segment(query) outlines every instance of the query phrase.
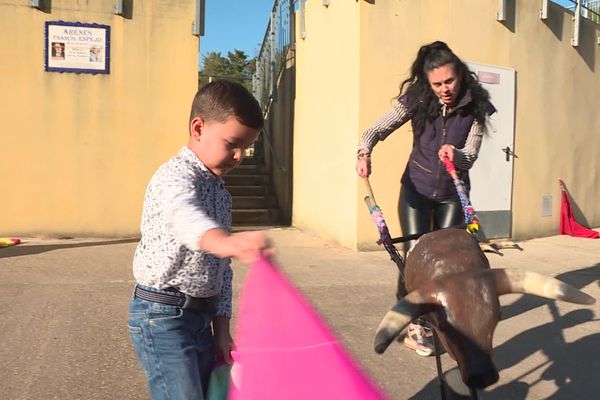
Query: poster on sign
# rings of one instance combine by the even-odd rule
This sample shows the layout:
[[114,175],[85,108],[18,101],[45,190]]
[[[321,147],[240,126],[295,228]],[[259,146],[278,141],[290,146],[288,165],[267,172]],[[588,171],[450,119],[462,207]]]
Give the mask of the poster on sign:
[[60,21],[47,21],[45,27],[45,70],[51,72],[67,72],[101,74],[110,74],[110,27],[106,25]]

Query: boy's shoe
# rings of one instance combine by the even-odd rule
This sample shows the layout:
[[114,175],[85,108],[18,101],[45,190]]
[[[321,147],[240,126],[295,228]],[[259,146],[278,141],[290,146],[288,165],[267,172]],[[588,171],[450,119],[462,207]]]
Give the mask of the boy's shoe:
[[421,356],[428,356],[435,355],[435,349],[433,341],[433,333],[431,328],[414,323],[409,323],[406,335],[404,339],[404,345],[409,348],[416,351],[417,354]]

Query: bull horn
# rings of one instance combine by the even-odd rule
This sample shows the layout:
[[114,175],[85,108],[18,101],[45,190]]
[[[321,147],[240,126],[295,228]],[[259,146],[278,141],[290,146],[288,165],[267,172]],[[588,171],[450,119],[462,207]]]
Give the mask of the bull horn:
[[555,299],[578,304],[593,304],[596,300],[592,297],[572,286],[557,279],[545,276],[534,272],[509,269],[492,269],[495,279],[497,292],[499,296],[504,294],[513,293],[520,293],[536,295],[549,299]]
[[377,353],[382,354],[393,341],[397,337],[398,337],[407,325],[412,321],[422,315],[430,311],[430,307],[426,306],[431,302],[425,302],[423,299],[432,296],[423,296],[419,290],[410,293],[401,300],[398,301],[386,314],[380,323],[375,336],[374,343],[374,348]]

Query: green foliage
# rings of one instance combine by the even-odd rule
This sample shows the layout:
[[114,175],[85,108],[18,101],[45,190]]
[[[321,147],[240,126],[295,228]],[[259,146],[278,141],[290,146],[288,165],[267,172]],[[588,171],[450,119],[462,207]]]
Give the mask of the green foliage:
[[208,52],[202,59],[201,67],[199,73],[199,88],[212,80],[221,78],[233,80],[242,83],[250,90],[252,89],[252,79],[256,66],[255,59],[249,59],[245,52],[234,48],[233,52],[228,52],[226,57],[222,57],[221,52]]

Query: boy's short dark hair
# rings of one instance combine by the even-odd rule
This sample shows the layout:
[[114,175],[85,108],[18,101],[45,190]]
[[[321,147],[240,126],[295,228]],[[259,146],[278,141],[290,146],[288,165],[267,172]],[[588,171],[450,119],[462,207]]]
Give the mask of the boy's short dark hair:
[[190,123],[193,118],[200,117],[207,121],[225,122],[229,117],[234,116],[242,124],[251,128],[257,129],[261,129],[264,124],[263,114],[260,105],[256,99],[242,84],[232,81],[223,79],[219,79],[207,84],[200,89],[196,94],[193,101],[190,116]]

